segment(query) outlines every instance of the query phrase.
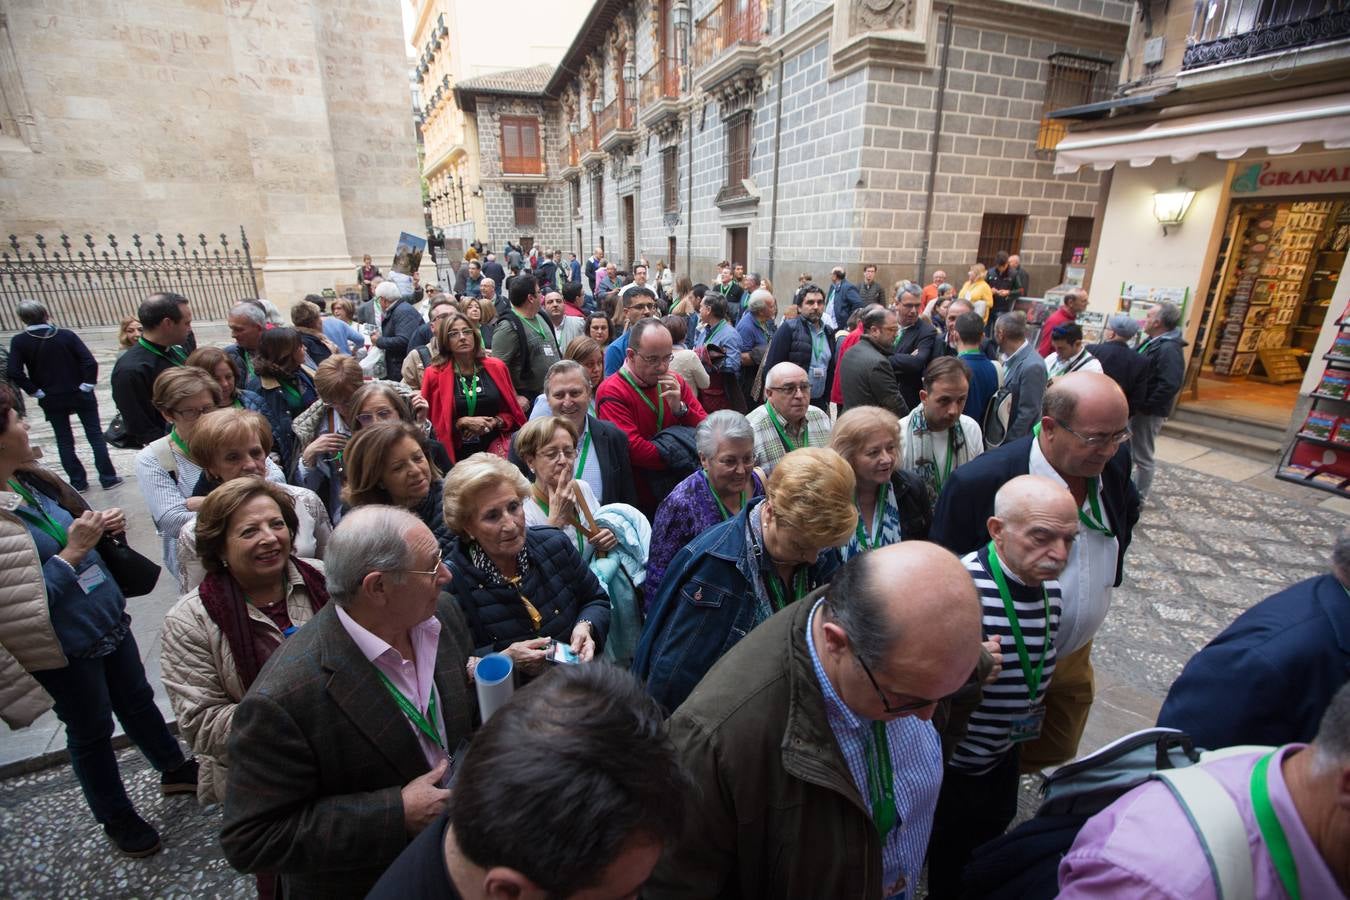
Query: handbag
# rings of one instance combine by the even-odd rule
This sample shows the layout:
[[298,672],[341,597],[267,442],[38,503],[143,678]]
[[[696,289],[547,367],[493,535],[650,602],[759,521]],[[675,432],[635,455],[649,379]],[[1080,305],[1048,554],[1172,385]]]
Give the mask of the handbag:
[[113,535],[105,533],[95,547],[107,569],[117,583],[126,598],[148,595],[154,588],[161,572],[161,567],[129,546],[123,534]]
[[112,418],[107,429],[104,434],[105,442],[109,445],[119,449],[138,449],[137,445],[130,439],[120,413]]

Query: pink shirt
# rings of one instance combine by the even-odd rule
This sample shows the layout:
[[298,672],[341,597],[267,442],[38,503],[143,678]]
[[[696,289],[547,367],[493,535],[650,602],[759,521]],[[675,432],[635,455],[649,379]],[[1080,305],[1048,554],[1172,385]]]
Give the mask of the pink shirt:
[[[409,634],[416,660],[406,660],[396,649],[352,619],[342,607],[337,606],[339,620],[362,654],[426,716],[433,683],[441,622],[433,616],[413,627]],[[416,737],[431,769],[449,754],[429,738],[399,710],[400,714]],[[446,742],[443,709],[438,705],[435,722],[442,744]]]
[[[1151,781],[1131,791],[1087,822],[1059,866],[1060,900],[1086,898],[1165,898],[1177,900],[1210,900],[1218,895],[1203,849],[1185,814],[1163,782]],[[1334,899],[1345,896],[1308,834],[1292,802],[1280,763],[1287,754],[1306,745],[1292,744],[1281,748],[1268,768],[1268,785],[1272,806],[1286,834],[1298,872],[1302,897]],[[1283,899],[1287,897],[1255,820],[1250,797],[1250,777],[1255,764],[1265,753],[1243,754],[1204,765],[1232,796],[1245,823],[1254,874],[1254,895],[1259,898]]]

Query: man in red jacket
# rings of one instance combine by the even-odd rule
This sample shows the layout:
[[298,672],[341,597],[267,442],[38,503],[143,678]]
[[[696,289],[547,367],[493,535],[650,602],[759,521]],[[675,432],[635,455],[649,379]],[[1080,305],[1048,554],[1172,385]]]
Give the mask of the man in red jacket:
[[654,508],[653,498],[646,474],[665,468],[658,449],[651,439],[662,429],[675,425],[695,427],[707,416],[687,383],[675,373],[669,371],[673,347],[671,333],[655,318],[648,316],[631,325],[629,342],[622,367],[603,381],[596,393],[597,416],[616,425],[628,439],[631,464],[636,480],[640,508]]
[[1041,329],[1036,350],[1044,358],[1048,357],[1054,350],[1051,339],[1053,330],[1060,325],[1074,322],[1077,316],[1088,308],[1088,298],[1086,292],[1080,288],[1073,288],[1065,296],[1063,305],[1048,316]]

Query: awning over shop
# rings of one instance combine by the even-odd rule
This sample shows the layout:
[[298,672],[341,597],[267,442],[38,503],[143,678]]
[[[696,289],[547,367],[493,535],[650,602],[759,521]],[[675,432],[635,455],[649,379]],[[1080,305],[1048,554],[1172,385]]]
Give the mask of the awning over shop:
[[1149,166],[1158,158],[1169,158],[1174,162],[1187,162],[1204,153],[1213,153],[1220,159],[1233,159],[1254,148],[1275,155],[1293,152],[1305,143],[1320,142],[1328,149],[1350,148],[1350,92],[1251,108],[1201,114],[1130,127],[1105,128],[1068,134],[1057,146],[1054,170],[1057,174],[1071,173],[1086,165],[1104,171],[1123,161],[1136,168]]

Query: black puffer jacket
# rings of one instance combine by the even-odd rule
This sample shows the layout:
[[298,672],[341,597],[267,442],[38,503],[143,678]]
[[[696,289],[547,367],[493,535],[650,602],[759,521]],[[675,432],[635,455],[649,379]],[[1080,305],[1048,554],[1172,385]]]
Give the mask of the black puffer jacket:
[[454,576],[448,588],[463,610],[471,631],[476,657],[503,650],[514,642],[540,637],[551,637],[567,643],[578,619],[591,621],[598,650],[602,650],[610,619],[610,603],[598,580],[578,554],[574,543],[559,528],[529,527],[525,543],[530,564],[519,588],[543,617],[537,633],[515,587],[491,582],[487,574],[472,563],[465,540],[456,539],[446,561]]
[[902,469],[897,469],[890,478],[891,488],[896,497],[902,540],[927,540],[932,524],[932,512],[927,499],[927,490],[924,482],[916,473]]
[[444,557],[448,560],[455,547],[457,539],[444,523],[443,514],[443,481],[435,479],[432,483],[424,500],[415,508],[410,511],[422,520],[432,532]]

